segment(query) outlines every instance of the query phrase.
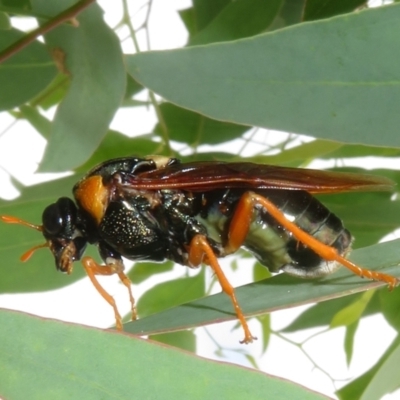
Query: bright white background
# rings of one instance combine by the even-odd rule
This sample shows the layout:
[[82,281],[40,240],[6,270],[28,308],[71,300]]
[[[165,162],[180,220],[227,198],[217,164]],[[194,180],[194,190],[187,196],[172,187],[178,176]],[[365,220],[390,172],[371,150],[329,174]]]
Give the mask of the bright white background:
[[[390,344],[395,336],[393,329],[379,315],[362,319],[355,338],[354,361],[347,367],[343,350],[344,329],[340,328],[315,336],[322,329],[303,331],[286,337],[297,342],[313,336],[304,347],[306,353],[287,341],[273,335],[266,353],[261,358],[261,343],[257,342],[246,347],[239,345],[242,334],[240,329],[232,330],[236,322],[226,323],[197,329],[198,343],[198,353],[202,356],[252,366],[243,351],[249,351],[263,371],[292,380],[332,397],[335,390],[344,385],[348,380],[360,375],[372,366]],[[27,295],[0,295],[0,307],[25,311],[33,314],[100,327],[108,327],[114,323],[112,311],[94,289],[87,278],[61,290]],[[19,192],[11,185],[10,175],[26,185],[52,178],[52,174],[34,174],[45,147],[45,142],[25,121],[15,121],[8,113],[0,113],[0,197],[10,199],[17,197]],[[185,46],[187,33],[176,11],[191,6],[190,0],[154,0],[149,24],[151,49],[167,49]],[[156,122],[154,112],[144,107],[124,108],[118,113],[110,127],[132,136],[149,132]],[[129,307],[125,290],[122,290],[117,278],[107,277],[100,281],[115,298],[122,313],[128,313]],[[120,2],[101,0],[100,4],[106,12],[106,20],[112,28],[120,21],[122,11]],[[271,317],[273,329],[277,330],[285,326],[305,309],[301,308],[272,313]],[[143,20],[146,10],[146,0],[130,1],[134,25],[138,26]],[[228,275],[234,287],[251,281],[251,269],[240,266],[240,271]],[[151,279],[143,284],[133,287],[136,299],[157,281]],[[273,134],[261,129],[257,135],[257,140],[272,144]],[[25,29],[32,27],[32,21],[18,19],[18,27]],[[137,36],[142,50],[146,50],[144,30]],[[132,44],[127,39],[123,44],[124,52],[133,53]],[[241,149],[245,141],[239,140],[231,144],[229,149]],[[250,320],[250,329],[257,335],[259,324],[254,320]],[[121,28],[117,32],[121,39],[129,36],[127,29]],[[182,266],[175,266],[175,272],[165,274],[165,279],[170,279]],[[399,391],[383,399],[400,399]],[[29,268],[29,263],[20,265],[16,262],[12,267]],[[316,164],[312,167],[328,167],[329,165]],[[250,145],[245,152],[250,154],[252,150]],[[222,349],[211,339],[215,337]],[[43,268],[53,268],[53,265],[44,265]],[[219,287],[214,287],[214,292],[220,291]],[[25,162],[21,168],[20,159]],[[55,110],[51,110],[47,115],[51,115]]]

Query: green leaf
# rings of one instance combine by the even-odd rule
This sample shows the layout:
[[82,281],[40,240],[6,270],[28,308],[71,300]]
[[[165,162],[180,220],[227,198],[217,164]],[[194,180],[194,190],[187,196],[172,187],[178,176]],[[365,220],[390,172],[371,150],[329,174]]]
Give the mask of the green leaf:
[[178,13],[189,34],[189,36],[193,36],[197,31],[197,28],[195,18],[195,12],[194,7],[190,7],[186,9],[178,10]]
[[205,291],[204,282],[204,269],[197,276],[184,279],[176,279],[158,284],[153,287],[141,296],[137,303],[138,312],[140,317],[145,317],[163,310],[174,307],[181,304],[186,303],[197,298],[204,296]]
[[111,399],[176,399],[181,398],[194,399],[264,399],[266,393],[273,393],[275,400],[280,400],[300,397],[306,400],[326,399],[326,397],[307,390],[293,383],[266,375],[257,371],[224,363],[211,361],[162,345],[109,331],[105,331],[42,319],[10,311],[0,311],[0,397],[15,400],[36,400],[49,399],[66,400],[82,398],[86,400]]
[[196,22],[197,30],[199,31],[206,27],[220,12],[231,3],[231,0],[193,0],[193,5]]
[[51,83],[42,91],[38,95],[32,99],[30,104],[34,106],[39,106],[45,110],[47,110],[51,107],[59,104],[65,96],[70,86],[70,79],[66,74],[59,73]]
[[269,29],[269,31],[272,31],[293,25],[301,22],[303,18],[303,14],[304,10],[307,0],[283,0],[281,8],[278,14]]
[[332,328],[343,326],[347,326],[351,325],[355,323],[360,319],[364,312],[369,302],[374,294],[374,291],[370,290],[363,293],[358,299],[347,306],[343,308],[335,314],[331,321],[330,326]]
[[172,270],[175,264],[171,261],[167,261],[162,263],[146,262],[139,262],[135,263],[131,270],[129,271],[128,275],[132,283],[138,284],[157,274],[168,272]]
[[[86,161],[95,150],[108,130],[108,126],[123,98],[126,87],[126,74],[124,68],[120,44],[115,34],[105,23],[102,17],[101,8],[94,4],[76,17],[80,26],[62,25],[45,35],[46,44],[56,53],[60,64],[65,72],[71,76],[71,83],[68,92],[58,108],[54,121],[52,135],[48,144],[40,171],[62,171],[72,169]],[[50,15],[54,15],[74,3],[69,0],[50,2],[43,0],[32,0],[35,11]]]
[[379,299],[381,307],[382,312],[387,321],[396,331],[400,331],[400,315],[399,311],[400,299],[400,291],[394,291],[393,293],[386,291],[379,291]]
[[237,0],[228,5],[201,31],[190,39],[189,45],[196,45],[233,40],[256,35],[267,29],[275,17],[281,5],[282,0]]
[[349,366],[353,355],[354,344],[355,334],[356,334],[359,323],[359,321],[356,321],[351,324],[347,326],[346,325],[345,335],[344,348],[346,355],[346,361],[348,366]]
[[303,24],[250,38],[231,42],[166,51],[146,52],[127,57],[128,72],[141,83],[171,102],[218,120],[306,134],[322,138],[348,142],[358,142],[373,145],[400,146],[400,136],[398,130],[400,115],[394,108],[399,102],[397,83],[400,79],[400,71],[397,67],[400,55],[397,39],[400,35],[400,5],[396,4],[329,19]]
[[343,147],[343,144],[328,140],[314,140],[314,141],[300,145],[296,147],[285,150],[275,155],[262,156],[258,157],[252,157],[253,162],[267,164],[293,166],[302,166],[309,163],[312,159],[319,158],[330,157],[331,154]]
[[337,312],[351,304],[359,298],[361,294],[355,294],[337,298],[324,302],[318,303],[309,308],[302,313],[286,327],[281,332],[295,332],[299,330],[325,326],[331,324],[332,319]]
[[[53,61],[48,53],[44,44],[37,41],[35,41],[28,46],[0,64],[0,110],[7,110],[18,106],[28,101],[35,96],[45,88],[57,74],[57,70]],[[1,31],[0,38],[0,51],[4,50],[9,46],[24,36],[25,34],[15,29]]]
[[27,120],[44,138],[49,138],[51,129],[51,122],[45,117],[40,113],[38,109],[28,105],[24,105],[19,107],[21,114],[21,116]]
[[193,331],[182,331],[178,332],[174,332],[156,335],[150,335],[149,339],[175,347],[181,349],[194,353],[195,353],[196,349],[196,337]]
[[6,7],[14,7],[17,11],[18,9],[25,10],[29,10],[31,9],[30,0],[1,0],[1,4]]
[[356,144],[343,144],[340,146],[338,145],[336,149],[332,149],[332,152],[327,153],[326,155],[322,154],[318,157],[324,158],[337,159],[360,157],[374,156],[381,157],[396,157],[400,155],[400,149],[393,147],[379,147],[367,146]]
[[264,279],[270,278],[272,274],[271,273],[266,267],[257,261],[256,260],[253,270],[253,279],[254,281],[258,281]]
[[[217,121],[203,116],[194,112],[180,108],[170,103],[165,103],[160,106],[160,110],[162,114],[164,121],[167,126],[169,139],[189,144],[192,148],[200,144],[216,144],[232,140],[240,136],[249,129],[249,127],[235,124]],[[161,128],[159,123],[155,128],[154,133],[160,133]]]
[[304,20],[309,21],[323,18],[327,18],[342,14],[351,12],[357,9],[357,8],[366,4],[366,0],[309,0],[306,2],[306,6],[304,10]]
[[0,30],[8,30],[12,28],[12,27],[9,16],[4,12],[1,12],[0,10]]
[[269,344],[271,336],[271,315],[267,314],[262,316],[257,317],[257,318],[261,325],[262,335],[262,352],[265,352]]
[[134,138],[130,138],[116,131],[109,130],[100,145],[86,162],[78,168],[76,170],[80,172],[85,173],[94,166],[102,162],[115,158],[129,156],[146,156],[150,154],[160,154],[156,151],[159,147],[159,143],[154,142],[151,140],[155,135],[144,135]]
[[[237,288],[236,295],[244,313],[248,316],[260,315],[276,310],[334,298],[382,286],[383,282],[377,282],[361,279],[343,268],[334,274],[319,280],[305,280],[281,274],[269,279],[247,285]],[[230,299],[224,293],[214,295],[132,322],[126,324],[124,329],[130,333],[149,334],[167,332],[185,329],[223,321],[232,320],[236,318]],[[398,248],[400,241],[395,241],[384,243],[359,250],[353,252],[351,259],[356,263],[366,268],[375,270],[396,276],[400,276]]]
[[144,89],[142,85],[141,85],[129,75],[127,75],[126,88],[125,94],[124,97],[125,99],[129,99]]

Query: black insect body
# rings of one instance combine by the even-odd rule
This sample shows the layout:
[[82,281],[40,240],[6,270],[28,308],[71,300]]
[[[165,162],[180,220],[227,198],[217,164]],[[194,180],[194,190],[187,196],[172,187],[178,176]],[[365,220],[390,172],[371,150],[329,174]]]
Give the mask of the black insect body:
[[[76,204],[69,198],[61,198],[44,210],[41,226],[29,224],[14,217],[1,217],[5,222],[24,224],[42,231],[47,243],[36,247],[24,255],[25,260],[36,248],[47,246],[53,253],[58,270],[71,274],[74,262],[81,259],[86,272],[98,291],[114,309],[117,328],[122,329],[122,322],[113,298],[99,284],[95,276],[117,274],[129,291],[133,318],[137,318],[129,279],[124,273],[123,257],[133,260],[146,260],[161,261],[167,259],[191,267],[197,267],[204,262],[212,267],[224,290],[232,300],[236,313],[245,331],[245,344],[253,339],[231,286],[220,267],[217,259],[245,247],[264,265],[274,272],[282,270],[289,274],[307,278],[319,277],[332,273],[339,265],[344,265],[360,276],[385,281],[393,288],[398,282],[394,277],[360,268],[346,259],[351,247],[352,238],[339,219],[310,194],[356,190],[379,190],[391,188],[392,182],[383,178],[357,174],[344,174],[311,170],[303,170],[248,163],[230,163],[214,162],[180,163],[177,159],[153,156],[145,158],[130,157],[110,160],[94,168],[73,187]],[[87,243],[97,245],[105,265],[99,265],[90,257],[82,257]]]

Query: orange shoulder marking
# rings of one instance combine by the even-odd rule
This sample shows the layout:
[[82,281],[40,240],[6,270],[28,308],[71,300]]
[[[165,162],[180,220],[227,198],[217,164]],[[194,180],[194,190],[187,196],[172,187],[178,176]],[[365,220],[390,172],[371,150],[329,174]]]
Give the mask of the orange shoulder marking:
[[76,199],[80,206],[92,216],[96,221],[98,225],[100,224],[105,212],[106,208],[108,204],[108,197],[109,191],[103,184],[101,175],[94,175],[82,180],[74,190],[74,195]]

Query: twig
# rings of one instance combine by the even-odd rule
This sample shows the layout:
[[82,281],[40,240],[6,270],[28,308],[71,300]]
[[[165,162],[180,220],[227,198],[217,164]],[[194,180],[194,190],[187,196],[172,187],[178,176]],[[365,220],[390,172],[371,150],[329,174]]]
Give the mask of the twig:
[[86,8],[91,4],[95,2],[95,0],[82,0],[71,7],[62,12],[41,26],[14,43],[10,46],[0,53],[0,63],[3,62],[15,54],[20,51],[31,43],[36,40],[37,37],[46,33],[50,31],[59,25],[63,23],[72,19]]

